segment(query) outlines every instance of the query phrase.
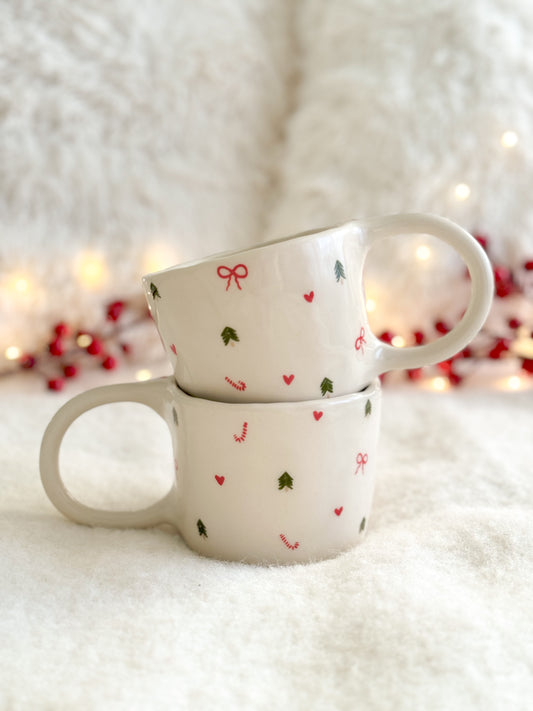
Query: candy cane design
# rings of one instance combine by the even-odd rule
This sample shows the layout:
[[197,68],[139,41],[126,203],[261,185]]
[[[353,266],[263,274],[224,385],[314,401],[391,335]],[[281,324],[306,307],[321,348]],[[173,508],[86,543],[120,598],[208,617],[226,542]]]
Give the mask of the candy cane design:
[[232,277],[239,290],[242,290],[239,280],[248,277],[248,270],[245,264],[239,264],[232,268],[225,266],[221,266],[217,268],[217,273],[220,278],[227,279],[226,290],[227,292],[231,284]]
[[357,463],[357,467],[355,471],[355,474],[357,474],[361,468],[361,472],[364,476],[364,468],[365,466],[368,462],[368,455],[369,454],[365,453],[364,454],[360,452],[357,456],[356,463]]
[[245,422],[243,423],[242,432],[240,436],[233,434],[233,439],[234,437],[235,442],[241,443],[245,441],[247,434],[248,424],[249,423]]
[[364,345],[366,344],[365,335],[365,331],[364,327],[361,327],[360,331],[360,335],[356,338],[355,343],[355,348],[357,351],[361,351],[361,354],[364,355]]
[[283,542],[288,549],[292,550],[296,550],[299,546],[299,542],[295,542],[294,544],[290,544],[285,535],[280,533],[280,537]]
[[232,380],[228,377],[226,375],[225,380],[225,381],[238,391],[244,391],[247,387],[245,382],[241,380],[239,380],[236,382]]

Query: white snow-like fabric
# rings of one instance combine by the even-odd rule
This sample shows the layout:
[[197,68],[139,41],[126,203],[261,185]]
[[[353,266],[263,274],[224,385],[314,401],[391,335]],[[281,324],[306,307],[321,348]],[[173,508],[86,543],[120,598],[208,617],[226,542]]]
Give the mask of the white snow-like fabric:
[[[15,343],[24,349],[36,348],[55,318],[82,320],[88,328],[100,318],[103,299],[140,293],[140,275],[153,269],[154,258],[160,267],[259,241],[262,234],[268,195],[277,164],[281,127],[286,112],[290,48],[288,6],[281,0],[200,0],[192,3],[163,0],[153,3],[96,0],[80,3],[59,0],[43,3],[29,0],[3,3],[0,8],[0,249],[0,347]],[[108,276],[97,292],[81,287],[76,274],[84,253],[104,257]],[[10,281],[25,275],[32,284],[31,294],[9,293]]]
[[[64,397],[4,386],[0,393],[0,600],[0,710],[9,711],[75,708],[80,711],[109,710],[307,709],[316,710],[412,711],[417,709],[476,711],[528,711],[533,693],[533,600],[531,594],[533,555],[531,393],[513,394],[468,390],[441,394],[385,389],[376,497],[364,543],[335,559],[309,565],[265,568],[206,560],[189,551],[178,536],[170,530],[120,531],[82,527],[65,519],[49,503],[40,484],[37,463],[42,430]],[[68,485],[79,498],[92,505],[138,507],[162,495],[173,471],[167,426],[145,407],[123,404],[100,409],[81,418],[66,439],[61,459]]]
[[[331,0],[306,0],[298,4],[296,31],[300,79],[293,111],[288,119],[286,144],[276,204],[268,230],[270,237],[363,217],[400,212],[430,212],[446,216],[472,231],[489,236],[494,258],[519,271],[524,261],[533,258],[533,216],[528,189],[533,181],[533,5],[522,0],[477,0],[467,3],[451,0],[414,3],[407,0]],[[433,254],[417,273],[412,269],[419,238],[386,243],[375,248],[368,261],[367,290],[379,307],[372,316],[376,328],[387,328],[402,333],[419,328],[427,330],[437,318],[455,320],[466,305],[462,263],[447,248],[431,243]],[[503,148],[500,137],[509,129],[515,132],[519,142],[512,148]],[[471,188],[470,198],[457,201],[454,187],[462,182]]]

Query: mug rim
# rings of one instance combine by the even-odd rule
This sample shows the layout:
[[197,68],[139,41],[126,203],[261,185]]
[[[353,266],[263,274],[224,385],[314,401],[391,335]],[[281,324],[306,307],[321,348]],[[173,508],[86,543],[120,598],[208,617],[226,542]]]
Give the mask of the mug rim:
[[234,249],[216,253],[197,259],[173,265],[160,270],[146,273],[141,277],[144,282],[155,277],[174,271],[196,267],[215,262],[220,259],[225,259],[237,255],[242,255],[263,250],[267,250],[272,247],[295,240],[308,241],[353,224],[358,220],[353,219],[328,226],[313,229],[277,238],[239,249]]
[[198,405],[221,406],[225,408],[268,409],[274,409],[283,410],[316,407],[332,406],[356,402],[359,400],[368,399],[379,396],[382,390],[380,379],[378,375],[362,389],[356,392],[332,397],[290,401],[248,402],[244,401],[240,402],[232,401],[214,400],[199,396],[194,396],[184,391],[178,384],[174,376],[170,375],[162,378],[171,381],[171,385],[178,391],[179,397],[189,403],[194,403]]

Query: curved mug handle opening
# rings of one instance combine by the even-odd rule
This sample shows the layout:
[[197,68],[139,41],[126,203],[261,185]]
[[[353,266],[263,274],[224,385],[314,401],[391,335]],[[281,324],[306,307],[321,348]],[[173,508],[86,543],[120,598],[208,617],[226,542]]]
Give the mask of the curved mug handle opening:
[[166,495],[159,501],[144,509],[133,511],[112,511],[93,508],[82,504],[69,493],[61,477],[59,466],[59,452],[64,435],[72,423],[83,413],[100,405],[126,401],[147,405],[165,420],[164,407],[169,398],[171,378],[166,377],[145,382],[121,384],[99,387],[80,394],[63,405],[53,417],[44,433],[40,453],[40,468],[41,480],[46,493],[53,504],[62,514],[76,522],[87,525],[120,528],[145,528],[167,523],[177,527],[175,512],[176,488],[174,484]]
[[363,227],[366,231],[365,239],[368,250],[374,244],[383,239],[404,234],[424,234],[433,236],[448,244],[458,252],[467,266],[471,279],[471,295],[469,304],[460,322],[449,332],[433,342],[417,346],[397,347],[384,343],[372,334],[376,342],[376,356],[379,368],[378,373],[399,369],[412,369],[437,363],[447,359],[459,352],[472,340],[482,327],[490,310],[494,288],[494,279],[492,269],[487,256],[479,244],[468,232],[449,220],[438,216],[413,213],[415,214],[393,215],[363,221]]

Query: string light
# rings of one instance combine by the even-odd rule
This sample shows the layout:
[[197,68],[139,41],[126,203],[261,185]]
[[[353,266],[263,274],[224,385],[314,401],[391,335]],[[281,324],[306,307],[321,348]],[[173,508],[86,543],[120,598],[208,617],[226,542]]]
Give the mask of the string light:
[[428,260],[431,255],[431,251],[429,247],[426,245],[419,245],[416,250],[415,255],[416,253],[416,258],[421,261],[425,261]]
[[507,148],[511,148],[516,146],[518,142],[518,136],[514,131],[508,130],[502,134],[501,139],[501,143],[503,147]]
[[19,293],[27,293],[30,288],[30,284],[28,279],[24,277],[17,277],[14,282],[14,289]]
[[82,285],[90,289],[96,289],[103,285],[107,279],[107,268],[104,259],[100,254],[93,252],[84,252],[77,260],[75,268],[77,276]]
[[91,344],[93,340],[91,335],[84,333],[82,333],[77,336],[76,341],[77,345],[81,348],[87,348]]
[[17,360],[22,354],[22,350],[18,347],[13,345],[6,348],[5,353],[5,355],[6,359],[11,360]]
[[391,343],[394,346],[400,348],[405,347],[406,343],[405,339],[401,336],[397,335],[392,338]]
[[470,186],[465,183],[460,183],[455,186],[454,194],[455,192],[455,197],[459,200],[463,201],[469,198],[471,193]]
[[376,302],[373,298],[368,298],[366,302],[366,311],[370,313],[375,311],[377,306]]
[[447,390],[449,386],[449,381],[446,377],[438,376],[431,380],[431,387],[436,391],[441,392]]
[[135,377],[137,381],[145,381],[150,379],[152,375],[151,371],[147,369],[140,369],[142,370],[138,370],[135,374]]
[[512,390],[518,390],[522,387],[523,381],[522,383],[522,378],[519,376],[515,375],[508,378],[506,383],[508,388]]

